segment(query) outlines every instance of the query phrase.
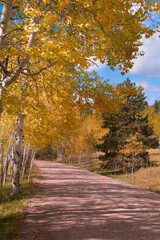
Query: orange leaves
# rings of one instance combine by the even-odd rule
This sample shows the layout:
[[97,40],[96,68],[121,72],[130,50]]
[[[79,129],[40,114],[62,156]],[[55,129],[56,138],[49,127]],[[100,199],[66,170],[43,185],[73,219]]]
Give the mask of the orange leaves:
[[[149,28],[145,26],[143,21],[144,15],[140,8],[132,19],[133,14],[131,10],[135,3],[131,1],[130,3],[118,0],[116,3],[107,1],[105,2],[101,0],[94,2],[90,0],[86,1],[78,1],[71,3],[67,0],[58,0],[48,12],[44,7],[40,10],[36,8],[33,9],[29,8],[25,11],[32,16],[36,16],[40,15],[44,17],[41,18],[40,25],[43,30],[40,35],[47,35],[46,41],[54,38],[54,42],[51,43],[54,47],[51,51],[47,51],[41,58],[47,59],[47,54],[52,56],[51,52],[60,53],[56,56],[63,66],[65,61],[71,61],[78,65],[79,64],[83,67],[87,66],[87,61],[83,60],[87,57],[94,56],[97,58],[105,58],[104,61],[107,60],[110,66],[120,64],[121,62],[121,66],[122,73],[125,73],[132,65],[130,61],[138,53],[138,49],[132,47],[133,43],[136,45],[140,37],[139,33],[145,33],[147,38],[153,34],[152,29],[148,30]],[[149,1],[143,5],[149,9],[153,6],[157,9],[159,4],[151,4]],[[61,41],[66,42],[65,46],[59,52],[59,45],[54,46],[54,43],[58,43]],[[50,4],[50,0],[44,0],[44,4]],[[50,34],[49,30],[54,28],[54,32]],[[143,2],[137,1],[137,6]],[[101,49],[96,47],[94,46],[102,46]],[[130,54],[123,54],[128,52],[130,51]],[[71,24],[72,28],[68,28]],[[121,48],[123,43],[123,51]],[[96,45],[93,44],[95,40]],[[43,50],[41,52],[45,53]]]
[[[132,59],[136,57],[138,53],[139,41],[143,33],[149,38],[153,33],[152,26],[148,27],[144,20],[147,16],[148,12],[158,11],[160,7],[158,1],[150,2],[152,1],[123,1],[119,0],[115,1],[106,1],[102,0],[94,1],[90,0],[84,1],[81,0],[77,1],[59,0],[55,1],[47,0],[43,0],[39,7],[34,1],[23,8],[20,8],[23,19],[24,32],[14,31],[13,38],[11,34],[10,38],[13,40],[10,55],[13,56],[25,51],[25,47],[27,44],[27,37],[32,31],[37,33],[36,38],[36,44],[31,47],[29,53],[33,61],[43,61],[43,62],[56,60],[63,66],[69,62],[81,67],[85,67],[89,64],[85,59],[93,56],[97,59],[107,61],[110,67],[121,65],[120,68],[123,74],[128,71],[128,69],[132,67]],[[21,45],[16,52],[15,35],[16,35],[21,43]],[[12,31],[17,23],[21,26],[19,22],[11,25]],[[52,42],[52,47],[48,47],[48,42]],[[59,45],[60,41],[64,43],[63,47]],[[143,7],[139,7],[142,3]]]
[[58,212],[57,214],[61,215],[66,214],[64,213],[68,210],[65,209],[63,210]]
[[67,8],[69,3],[68,0],[58,0],[58,11],[61,12],[66,8]]
[[50,0],[42,0],[44,4],[45,3],[46,4],[50,2]]
[[66,21],[66,23],[67,25],[71,23],[73,19],[72,18],[71,16],[67,16]]
[[133,154],[136,156],[137,155],[142,152],[142,151],[144,147],[144,145],[142,141],[138,141],[140,140],[138,139],[140,135],[141,134],[136,133],[135,135],[129,136],[131,137],[127,139],[126,142],[125,146],[120,150],[120,153],[128,155]]
[[24,11],[26,15],[30,15],[32,17],[41,16],[42,14],[40,10],[41,9],[35,8],[34,8],[27,6],[24,10]]

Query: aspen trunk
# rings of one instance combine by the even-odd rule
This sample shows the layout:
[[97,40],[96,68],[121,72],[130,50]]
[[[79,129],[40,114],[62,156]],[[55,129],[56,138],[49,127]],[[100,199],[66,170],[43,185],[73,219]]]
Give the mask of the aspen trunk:
[[63,163],[64,161],[64,151],[63,146],[62,144],[59,148],[59,157],[61,162]]
[[79,156],[79,166],[81,164],[82,160],[82,153],[80,151]]
[[0,25],[0,48],[3,48],[5,44],[5,40],[6,34],[8,30],[9,21],[13,10],[13,4],[14,0],[5,0],[4,3],[2,12],[1,16]]
[[3,184],[4,171],[4,167],[3,156],[3,147],[1,147],[1,187]]
[[3,111],[3,107],[2,94],[2,83],[0,83],[0,116]]
[[134,153],[132,153],[132,175],[134,172]]
[[13,145],[14,137],[15,130],[13,127],[12,134],[11,132],[8,148],[6,158],[4,172],[3,181],[3,185],[4,187],[7,179],[8,169],[8,168],[12,158],[14,157],[12,157],[13,155],[13,151],[12,147],[13,149]]
[[73,164],[73,160],[72,151],[70,151],[70,163]]
[[3,185],[4,187],[7,179],[8,171],[8,169],[10,161],[10,157],[12,157],[8,155],[6,158],[5,166],[4,170],[3,179]]
[[28,159],[29,152],[30,148],[30,144],[24,147],[23,156],[22,162],[21,177],[21,182],[23,180],[24,174],[26,170],[26,163]]
[[4,132],[5,119],[5,115],[3,121],[3,125],[0,126],[2,129],[1,135],[0,138],[0,145],[1,159],[1,186],[3,184],[4,170],[4,148],[3,144]]
[[20,113],[18,117],[17,123],[16,136],[15,144],[13,152],[14,153],[13,160],[12,180],[12,188],[11,195],[18,195],[20,191],[20,173],[22,162],[22,146],[23,134],[23,130],[24,120],[26,116],[25,114]]
[[36,148],[32,150],[31,159],[29,170],[28,179],[28,183],[30,180],[30,178],[33,166],[34,158],[36,153],[37,147],[36,145]]

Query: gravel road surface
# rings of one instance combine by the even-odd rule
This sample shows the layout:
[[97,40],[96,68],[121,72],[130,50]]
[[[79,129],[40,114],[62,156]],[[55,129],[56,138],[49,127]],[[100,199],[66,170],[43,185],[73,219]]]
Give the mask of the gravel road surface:
[[[44,192],[42,196],[37,198],[33,198],[28,201],[28,209],[29,213],[18,237],[23,240],[104,240],[160,240],[160,194],[153,193],[119,181],[78,168],[62,164],[46,161],[35,161],[36,165],[40,168],[43,179],[42,184],[44,188]],[[38,175],[35,182],[39,183],[39,177]]]

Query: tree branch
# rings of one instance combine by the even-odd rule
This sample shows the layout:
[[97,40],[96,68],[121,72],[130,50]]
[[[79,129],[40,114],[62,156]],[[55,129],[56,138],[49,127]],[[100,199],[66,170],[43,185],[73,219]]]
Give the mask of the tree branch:
[[40,70],[34,73],[32,73],[28,70],[27,70],[29,73],[22,71],[22,75],[23,74],[27,76],[35,76],[39,74],[43,71],[51,67],[57,63],[57,61],[53,63],[40,69]]

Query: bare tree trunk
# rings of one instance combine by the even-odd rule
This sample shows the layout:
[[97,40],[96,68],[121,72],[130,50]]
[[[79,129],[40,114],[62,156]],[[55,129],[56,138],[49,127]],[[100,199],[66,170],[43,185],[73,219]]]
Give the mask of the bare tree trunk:
[[0,138],[0,144],[1,158],[1,186],[3,184],[4,170],[4,155],[3,157],[4,152],[3,139],[4,141],[3,137],[4,139],[4,129],[5,121],[5,117],[4,115],[3,123],[4,124],[0,126],[2,129],[1,135]]
[[134,171],[134,153],[132,153],[132,175]]
[[60,155],[59,146],[57,146],[57,159],[59,160],[60,159]]
[[4,171],[4,165],[3,156],[3,152],[4,150],[2,145],[1,148],[1,187],[3,185]]
[[13,127],[12,134],[11,132],[9,143],[7,152],[6,157],[4,172],[3,181],[3,185],[4,187],[7,179],[8,169],[10,162],[12,158],[12,154],[13,148],[12,150],[14,138],[15,129]]
[[59,148],[59,157],[61,162],[63,163],[64,161],[64,149],[62,143],[61,146]]
[[1,80],[0,87],[0,116],[3,111],[3,107],[2,94],[2,82]]
[[30,165],[28,177],[28,183],[30,180],[30,178],[33,165],[35,154],[36,154],[37,146],[36,147],[36,148],[32,150],[31,160]]
[[14,0],[5,0],[4,3],[2,12],[1,16],[0,25],[0,48],[3,48],[5,44],[5,40],[6,34],[8,31],[8,27],[9,23],[13,8],[13,4]]
[[70,151],[70,163],[73,164],[73,160],[72,151]]
[[12,176],[12,188],[11,195],[18,195],[20,191],[20,173],[22,162],[22,146],[23,134],[23,130],[24,120],[26,116],[25,114],[20,113],[18,117],[17,124],[16,135],[16,139],[14,149],[13,167]]
[[81,164],[82,160],[82,154],[80,150],[79,157],[79,164]]
[[[10,163],[11,155],[8,154],[6,158],[5,166],[4,170],[3,181],[3,185],[4,187],[7,179],[8,172],[8,168]],[[10,154],[11,154],[11,153],[10,152]]]
[[28,146],[27,144],[24,148],[23,155],[22,163],[21,176],[21,182],[22,182],[26,168],[26,163],[28,158],[30,147],[30,143]]

